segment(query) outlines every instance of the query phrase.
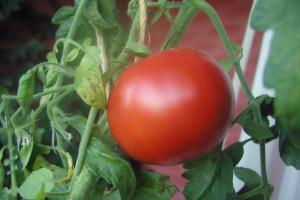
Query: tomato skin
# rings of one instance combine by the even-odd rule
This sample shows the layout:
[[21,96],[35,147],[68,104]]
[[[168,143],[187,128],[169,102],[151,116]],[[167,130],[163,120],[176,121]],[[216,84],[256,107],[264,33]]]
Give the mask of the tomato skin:
[[113,136],[123,151],[136,160],[146,163],[162,165],[168,165],[181,163],[189,160],[198,158],[211,150],[217,145],[221,143],[224,137],[232,115],[234,103],[232,86],[225,72],[219,67],[217,63],[207,56],[195,50],[189,49],[170,49],[155,55],[151,56],[132,65],[121,74],[111,92],[108,102],[108,121]]

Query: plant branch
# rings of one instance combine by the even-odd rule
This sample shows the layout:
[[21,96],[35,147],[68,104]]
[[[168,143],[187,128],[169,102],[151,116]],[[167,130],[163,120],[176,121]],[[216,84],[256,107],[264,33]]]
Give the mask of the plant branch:
[[53,62],[44,62],[42,63],[41,63],[37,66],[45,65],[43,66],[53,65],[60,68],[60,69],[64,70],[66,74],[70,76],[74,76],[75,72],[71,69],[66,67],[63,65]]
[[[165,50],[165,49],[174,47],[178,45],[186,30],[188,26],[192,21],[197,12],[197,9],[193,6],[184,6],[182,7],[181,7],[177,16],[172,26],[167,35],[167,37],[164,43],[161,48],[161,51]],[[188,1],[186,0],[182,2],[187,4]]]
[[88,167],[84,166],[81,171],[80,175],[79,175],[77,180],[74,183],[73,187],[69,196],[68,199],[72,200],[75,199],[87,199],[88,194],[90,191],[91,187],[95,186],[96,181],[97,183],[98,178]]
[[128,59],[129,55],[126,50],[129,46],[131,42],[136,40],[136,35],[139,29],[139,10],[136,14],[131,27],[127,41],[124,48],[116,59],[115,63],[103,74],[103,84],[105,84],[109,81],[110,81],[113,76],[117,70],[121,67],[124,62]]
[[[14,152],[15,148],[13,143],[13,139],[14,133],[11,128],[11,123],[10,119],[6,118],[5,119],[4,129],[5,127],[7,131],[8,146],[9,154],[10,173],[11,181],[11,186],[12,194],[14,199],[17,199],[18,188],[17,184],[16,175],[15,171],[17,166],[15,166],[14,160],[15,160],[14,156],[15,156]],[[5,116],[10,116],[10,112],[9,107],[10,106],[7,101],[4,100],[4,103],[6,103],[4,108],[4,112]]]
[[15,170],[16,167],[14,161],[14,147],[15,149],[13,142],[13,131],[9,128],[7,129],[8,143],[9,155],[10,165],[11,181],[11,185],[12,193],[15,199],[17,195],[18,186],[17,185]]
[[[73,39],[77,31],[80,24],[80,19],[81,21],[83,11],[85,6],[88,1],[86,0],[81,0],[79,4],[76,12],[74,18],[73,22],[67,35],[66,40],[71,39]],[[64,62],[65,57],[68,53],[70,49],[69,50],[70,46],[68,42],[67,42],[64,47],[62,54],[61,60],[61,64],[65,63]]]
[[[83,10],[85,6],[88,1],[86,0],[81,0],[78,7],[74,17],[74,19],[71,26],[66,38],[66,40],[71,39],[73,39],[79,26],[82,15]],[[63,48],[62,56],[59,64],[63,66],[65,57],[68,53],[70,49],[70,45],[69,42],[66,42]],[[63,83],[63,75],[59,75],[57,78],[57,80],[54,86],[54,88],[59,88]],[[59,135],[57,135],[57,141],[58,145],[62,145],[63,141],[62,137]],[[66,166],[66,161],[64,160],[64,156],[59,153],[63,163],[64,167]],[[60,93],[55,93],[53,96],[53,97],[52,101],[56,99],[59,94]]]
[[234,50],[233,46],[228,36],[220,19],[214,9],[211,5],[204,1],[193,0],[193,4],[194,4],[196,8],[203,11],[208,15],[215,27],[227,51],[228,55],[232,61],[232,63],[238,76],[241,83],[241,85],[249,101],[250,102],[254,102],[256,101],[249,87],[247,82],[241,69],[240,63],[240,59],[236,54]]
[[[47,89],[42,92],[34,94],[33,96],[33,100],[34,100],[46,95],[51,94],[58,92],[64,91],[74,86],[73,84],[68,84],[70,85],[66,85],[58,88]],[[5,99],[10,99],[17,100],[18,97],[15,95],[2,95],[2,98]]]
[[252,197],[254,197],[262,193],[264,189],[262,189],[264,188],[260,186],[256,188],[240,195],[238,198],[238,200],[244,200],[248,199]]
[[89,116],[87,122],[84,132],[82,136],[80,144],[79,149],[78,155],[74,171],[73,177],[71,182],[72,184],[80,173],[81,170],[84,163],[85,158],[86,154],[87,148],[92,131],[92,130],[97,113],[98,109],[93,107],[90,110]]
[[[193,4],[200,10],[204,11],[208,15],[215,27],[227,51],[227,53],[231,60],[240,81],[243,89],[248,99],[249,103],[255,104],[255,111],[254,120],[260,124],[264,124],[263,120],[261,115],[260,108],[255,97],[254,97],[241,69],[240,62],[240,58],[237,56],[232,44],[226,32],[222,23],[214,9],[211,5],[204,1],[192,0]],[[265,141],[261,139],[260,144],[260,160],[261,164],[262,186],[262,191],[258,192],[263,194],[265,199],[268,199],[270,195],[269,184],[267,178],[266,168],[265,147]],[[248,197],[252,197],[255,195],[250,196],[247,192]],[[257,188],[257,192],[261,188]],[[241,199],[246,199],[245,197]]]
[[[139,26],[138,39],[138,43],[143,45],[144,43],[146,33],[147,21],[147,8],[146,1],[148,0],[139,0]],[[139,57],[136,56],[134,60],[136,63],[139,59]]]
[[147,2],[147,7],[155,7],[162,8],[160,7],[175,8],[180,8],[186,5],[185,3],[175,2],[171,2],[167,1],[163,2],[157,1],[159,2]]

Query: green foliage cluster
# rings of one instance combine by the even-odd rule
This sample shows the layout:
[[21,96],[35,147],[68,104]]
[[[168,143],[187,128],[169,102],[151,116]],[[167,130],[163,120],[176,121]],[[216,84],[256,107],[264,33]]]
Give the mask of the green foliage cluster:
[[[9,95],[5,88],[1,89],[0,116],[1,127],[0,136],[5,143],[0,152],[0,199],[45,199],[56,200],[61,199],[142,200],[169,200],[177,190],[166,175],[133,168],[132,162],[118,147],[110,133],[106,117],[105,106],[107,98],[107,89],[116,78],[119,72],[132,61],[131,57],[145,57],[151,54],[150,49],[138,41],[140,14],[138,1],[130,0],[128,14],[131,20],[131,27],[128,32],[119,24],[116,8],[116,0],[76,0],[73,7],[67,6],[60,8],[52,18],[52,23],[59,26],[56,35],[56,41],[52,51],[48,53],[46,61],[31,68],[20,78],[17,95]],[[275,89],[276,97],[265,96],[253,97],[242,75],[238,74],[249,100],[249,105],[233,122],[241,125],[250,138],[245,141],[237,142],[224,150],[219,146],[200,159],[184,163],[185,172],[182,176],[189,181],[183,192],[187,200],[238,200],[247,199],[266,200],[271,198],[273,188],[267,180],[265,161],[265,144],[279,137],[279,149],[282,161],[300,170],[300,112],[299,108],[300,96],[298,89],[300,78],[298,49],[300,49],[298,41],[299,34],[299,13],[300,3],[296,0],[288,0],[288,3],[258,0],[252,15],[252,26],[260,31],[273,30],[274,35],[264,79],[267,86]],[[203,0],[186,0],[179,2],[161,0],[147,2],[148,8],[155,8],[149,23],[150,28],[163,16],[170,20],[171,28],[161,49],[173,47],[177,45],[188,25],[199,10],[208,14],[220,35],[231,60],[226,62],[226,69],[231,64],[238,72],[241,49],[230,42],[217,15],[212,7]],[[261,148],[261,175],[250,169],[237,166],[244,153],[243,148],[250,141],[256,142]],[[235,191],[232,184],[234,175],[246,184],[240,191]],[[170,14],[170,9],[180,9],[175,17]],[[77,106],[77,112],[69,112],[73,105]],[[270,119],[274,120],[276,124],[270,124]],[[35,87],[41,82],[42,88]]]

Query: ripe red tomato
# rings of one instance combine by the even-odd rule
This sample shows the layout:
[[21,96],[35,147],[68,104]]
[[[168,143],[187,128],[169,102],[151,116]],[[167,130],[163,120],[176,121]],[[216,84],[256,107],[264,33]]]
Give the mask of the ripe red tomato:
[[233,109],[233,90],[229,79],[216,62],[207,56],[197,51],[190,49],[170,49],[142,60],[132,65],[124,71],[117,81],[110,94],[108,105],[108,120],[112,134],[121,148],[130,156],[139,161],[147,163],[164,165],[177,164],[188,160],[197,158],[211,150],[223,140],[225,133],[230,121]]

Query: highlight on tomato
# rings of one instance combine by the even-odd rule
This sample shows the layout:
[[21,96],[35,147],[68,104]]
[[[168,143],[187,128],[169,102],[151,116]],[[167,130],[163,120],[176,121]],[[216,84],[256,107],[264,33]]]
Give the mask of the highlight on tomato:
[[130,66],[121,74],[111,92],[108,102],[108,119],[110,128],[113,136],[122,150],[134,159],[146,163],[162,165],[169,165],[181,163],[189,160],[199,158],[221,143],[224,138],[232,116],[234,104],[233,91],[230,80],[226,73],[219,67],[218,63],[210,57],[200,52],[190,49],[176,48],[178,49],[170,49],[144,59]]

